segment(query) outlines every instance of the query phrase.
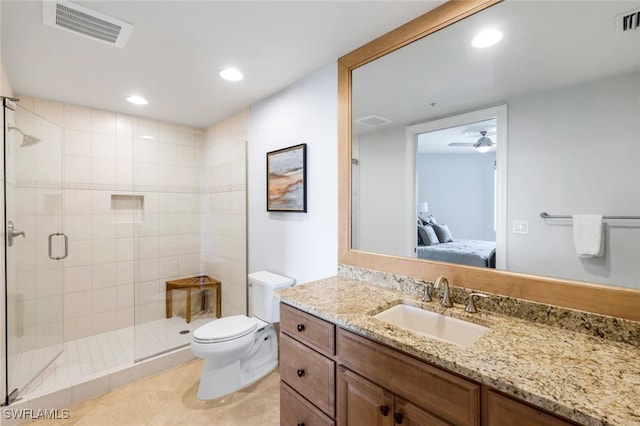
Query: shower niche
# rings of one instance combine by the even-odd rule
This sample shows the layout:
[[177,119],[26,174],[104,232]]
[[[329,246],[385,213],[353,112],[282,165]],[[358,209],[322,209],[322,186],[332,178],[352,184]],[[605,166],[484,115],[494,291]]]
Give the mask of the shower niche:
[[133,223],[142,223],[144,220],[144,195],[123,195],[111,194],[111,222],[116,224]]

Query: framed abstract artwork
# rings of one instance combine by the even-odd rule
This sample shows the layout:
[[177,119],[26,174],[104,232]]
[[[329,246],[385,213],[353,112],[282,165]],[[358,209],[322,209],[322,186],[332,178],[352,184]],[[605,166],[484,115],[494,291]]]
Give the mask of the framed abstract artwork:
[[278,150],[267,153],[267,211],[298,212],[307,212],[307,207],[306,187],[307,182],[306,169],[306,144],[301,144]]

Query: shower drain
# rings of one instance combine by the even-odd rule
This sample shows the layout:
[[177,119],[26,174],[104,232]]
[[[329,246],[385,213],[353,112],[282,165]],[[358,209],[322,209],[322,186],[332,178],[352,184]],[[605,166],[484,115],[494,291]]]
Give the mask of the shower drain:
[[188,334],[189,332],[189,330],[182,330],[178,333],[183,334]]

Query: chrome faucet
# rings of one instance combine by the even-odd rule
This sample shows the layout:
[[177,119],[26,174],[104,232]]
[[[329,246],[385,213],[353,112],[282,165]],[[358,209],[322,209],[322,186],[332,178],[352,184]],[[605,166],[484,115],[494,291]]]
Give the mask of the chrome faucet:
[[435,289],[440,289],[442,286],[442,296],[441,305],[448,308],[453,306],[450,295],[450,292],[448,280],[443,276],[439,276],[436,280],[434,285]]

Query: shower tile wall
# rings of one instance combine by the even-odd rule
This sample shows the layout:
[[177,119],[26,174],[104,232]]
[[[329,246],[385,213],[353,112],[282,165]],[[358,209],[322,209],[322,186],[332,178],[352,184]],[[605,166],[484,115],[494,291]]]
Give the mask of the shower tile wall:
[[[164,282],[169,279],[207,273],[201,266],[201,202],[199,158],[205,138],[202,130],[115,113],[34,98],[20,97],[22,105],[62,126],[64,142],[64,179],[65,232],[69,237],[69,256],[64,262],[65,341],[71,340],[165,317]],[[132,210],[128,221],[126,211],[117,211],[119,204],[111,196],[133,195],[139,197],[141,211]],[[184,303],[175,300],[174,315],[183,315]]]
[[249,110],[247,109],[208,129],[204,153],[201,166],[203,191],[201,204],[203,215],[203,241],[202,245],[204,268],[222,281],[222,312],[224,316],[239,314],[246,314],[246,283],[247,279],[246,220],[246,146],[249,139]]

